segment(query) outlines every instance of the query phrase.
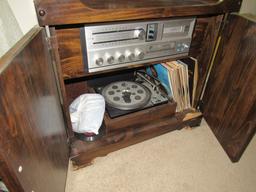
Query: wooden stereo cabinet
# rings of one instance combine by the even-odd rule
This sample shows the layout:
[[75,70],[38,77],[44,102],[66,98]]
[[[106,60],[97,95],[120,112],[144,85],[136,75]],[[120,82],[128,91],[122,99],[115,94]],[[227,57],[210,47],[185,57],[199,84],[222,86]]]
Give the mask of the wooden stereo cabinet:
[[[86,0],[34,0],[40,26],[33,29],[20,40],[0,61],[0,176],[11,191],[32,191],[63,192],[64,190],[69,158],[76,169],[91,163],[94,158],[159,135],[188,126],[199,126],[203,116],[225,151],[233,162],[238,161],[255,133],[256,127],[256,37],[256,22],[252,16],[242,16],[234,13],[239,11],[241,0],[163,0],[159,1],[153,0],[128,1],[98,0],[94,1]],[[77,139],[72,131],[68,108],[72,100],[81,94],[88,92],[90,88],[87,82],[95,78],[108,76],[133,70],[153,63],[146,63],[134,67],[102,72],[87,73],[84,69],[80,37],[80,29],[84,24],[135,20],[189,17],[197,17],[189,55],[197,59],[199,64],[199,80],[196,92],[196,104],[194,109],[183,111],[166,118],[152,121],[148,118],[148,123],[134,125],[123,128],[116,127],[111,130],[105,130],[104,136],[97,141],[88,143]],[[124,124],[128,121],[123,117],[118,121]]]

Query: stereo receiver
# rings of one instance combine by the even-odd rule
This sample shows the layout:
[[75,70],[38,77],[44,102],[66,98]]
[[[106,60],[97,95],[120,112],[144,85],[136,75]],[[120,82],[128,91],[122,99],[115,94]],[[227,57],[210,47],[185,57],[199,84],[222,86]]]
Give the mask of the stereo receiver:
[[81,35],[82,39],[82,44],[84,58],[84,62],[88,72],[94,72],[123,67],[128,67],[136,64],[140,64],[148,62],[154,62],[170,58],[188,55],[193,31],[195,23],[195,18],[187,18],[183,19],[175,19],[161,20],[137,22],[127,22],[107,24],[89,25],[83,27]]

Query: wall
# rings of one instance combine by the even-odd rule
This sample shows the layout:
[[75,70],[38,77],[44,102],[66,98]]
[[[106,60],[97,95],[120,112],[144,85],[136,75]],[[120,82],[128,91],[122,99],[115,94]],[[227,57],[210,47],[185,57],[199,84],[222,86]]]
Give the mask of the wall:
[[16,18],[23,33],[24,34],[26,34],[33,26],[38,25],[37,18],[34,6],[33,0],[7,0]]
[[0,0],[0,57],[9,50],[9,48],[13,46],[23,35],[23,34],[16,19],[7,1],[5,0]]
[[33,27],[38,24],[35,10],[33,2],[33,0],[0,0],[0,57],[4,55],[17,41]]
[[243,0],[242,7],[241,5],[240,13],[250,13],[256,15],[256,0]]

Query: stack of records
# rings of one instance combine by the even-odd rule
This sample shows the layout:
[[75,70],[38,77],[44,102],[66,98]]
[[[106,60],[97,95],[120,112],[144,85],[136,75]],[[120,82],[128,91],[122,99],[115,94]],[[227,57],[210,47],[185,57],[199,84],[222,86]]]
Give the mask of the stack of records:
[[179,112],[189,108],[194,107],[195,92],[197,84],[198,76],[198,65],[196,60],[192,58],[188,58],[176,61],[172,61],[151,66],[146,69],[147,73],[159,79],[163,85],[166,89],[168,93],[169,98],[171,98],[176,101],[177,105],[177,112]]

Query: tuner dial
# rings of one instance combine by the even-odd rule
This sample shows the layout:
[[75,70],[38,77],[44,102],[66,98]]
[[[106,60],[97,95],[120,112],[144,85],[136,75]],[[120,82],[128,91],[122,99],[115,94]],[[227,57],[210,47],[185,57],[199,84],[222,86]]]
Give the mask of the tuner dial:
[[104,61],[103,58],[97,58],[95,61],[96,65],[101,66],[102,66]]
[[123,62],[125,61],[125,56],[122,54],[118,52],[117,51],[116,56],[117,60],[122,63]]
[[136,49],[135,52],[136,57],[140,58],[138,59],[143,59],[145,55],[145,53],[139,49]]
[[138,40],[143,40],[145,37],[145,33],[144,29],[136,29],[134,32],[134,37],[140,39]]
[[135,54],[129,51],[126,51],[126,54],[128,58],[130,61],[134,61],[135,59]]

